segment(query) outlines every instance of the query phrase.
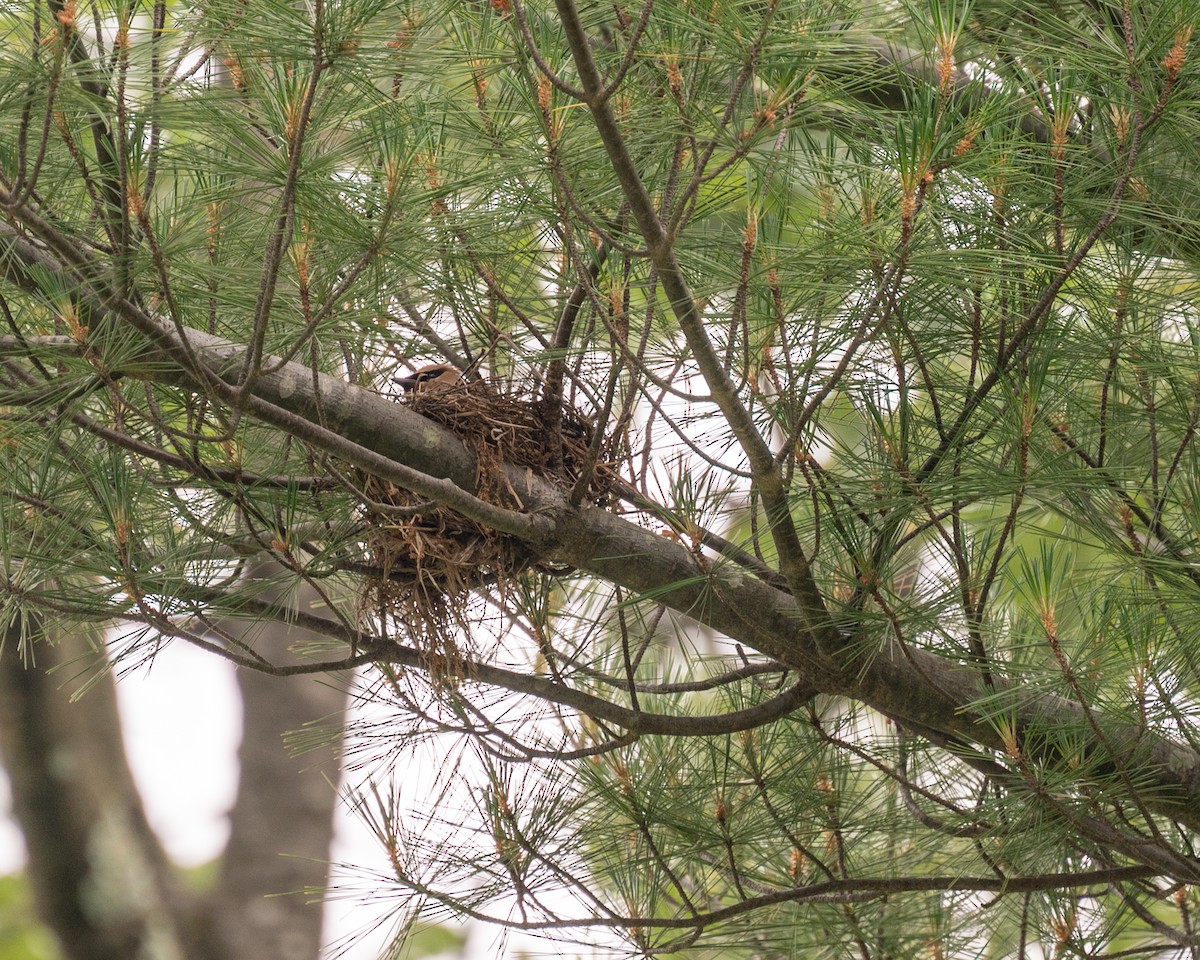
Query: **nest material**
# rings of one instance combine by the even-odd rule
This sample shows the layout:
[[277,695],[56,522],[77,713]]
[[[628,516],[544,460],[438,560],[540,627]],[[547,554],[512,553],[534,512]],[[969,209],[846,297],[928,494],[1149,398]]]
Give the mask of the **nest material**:
[[[478,589],[489,587],[502,593],[510,579],[536,562],[522,543],[377,477],[367,476],[362,480],[365,497],[389,509],[368,509],[366,547],[370,566],[379,572],[367,578],[363,598],[364,612],[403,626],[429,659],[431,670],[440,676],[462,676],[472,657],[453,640],[460,627],[467,628],[466,607]],[[510,508],[514,500],[504,473],[504,463],[525,467],[542,477],[570,488],[578,481],[594,432],[580,415],[564,412],[560,426],[561,445],[548,442],[552,432],[543,404],[516,393],[506,393],[480,380],[436,391],[415,392],[400,400],[416,412],[447,427],[474,452],[477,464],[477,497]],[[601,462],[590,478],[588,496],[593,502],[602,499],[613,476],[610,466]]]

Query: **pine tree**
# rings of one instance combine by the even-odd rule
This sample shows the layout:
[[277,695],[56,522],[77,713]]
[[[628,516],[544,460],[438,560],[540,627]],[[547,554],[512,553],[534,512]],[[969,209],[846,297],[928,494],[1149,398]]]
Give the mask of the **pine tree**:
[[[1200,813],[1200,439],[1200,205],[1192,34],[1200,3],[1012,0],[746,0],[471,2],[336,0],[132,4],[44,0],[0,12],[0,289],[3,320],[0,583],[7,615],[63,625],[120,623],[111,662],[141,662],[167,641],[198,644],[248,670],[277,675],[352,671],[388,719],[350,733],[349,749],[400,771],[431,740],[447,765],[421,825],[398,818],[393,784],[364,785],[356,800],[391,857],[379,891],[405,910],[490,920],[569,941],[749,956],[1195,955]],[[295,622],[319,638],[286,663],[255,647],[255,625]],[[414,370],[449,363],[443,390]]]

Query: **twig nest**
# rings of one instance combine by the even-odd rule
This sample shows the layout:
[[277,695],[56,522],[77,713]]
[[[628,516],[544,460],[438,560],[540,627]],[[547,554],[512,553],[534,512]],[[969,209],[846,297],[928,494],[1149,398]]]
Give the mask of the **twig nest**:
[[[364,511],[368,527],[365,542],[371,574],[366,578],[362,600],[363,614],[404,630],[427,655],[434,678],[451,679],[464,675],[472,656],[454,641],[459,627],[469,636],[465,613],[473,594],[484,587],[503,593],[509,581],[537,563],[522,543],[377,477],[364,476],[361,490],[369,502]],[[474,452],[477,464],[477,497],[510,508],[516,501],[505,476],[504,463],[527,468],[546,479],[572,489],[591,457],[592,426],[574,411],[564,411],[557,430],[543,403],[518,392],[504,392],[496,385],[480,380],[462,381],[434,390],[415,390],[398,401],[450,430]],[[601,501],[614,476],[611,465],[598,462],[590,473],[587,499]]]

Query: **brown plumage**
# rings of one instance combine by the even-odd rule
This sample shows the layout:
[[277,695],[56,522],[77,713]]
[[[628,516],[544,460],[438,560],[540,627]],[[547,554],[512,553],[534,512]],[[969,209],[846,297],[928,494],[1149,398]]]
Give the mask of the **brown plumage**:
[[447,363],[437,363],[424,366],[405,377],[394,379],[406,392],[417,394],[425,394],[442,392],[453,389],[462,383],[462,372],[452,365]]

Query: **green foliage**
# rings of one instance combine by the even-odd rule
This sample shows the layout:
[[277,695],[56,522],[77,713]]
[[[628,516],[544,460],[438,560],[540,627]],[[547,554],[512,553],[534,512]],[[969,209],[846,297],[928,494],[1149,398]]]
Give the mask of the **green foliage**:
[[460,932],[443,925],[423,923],[417,923],[409,930],[399,951],[395,956],[396,960],[419,960],[440,955],[461,956],[466,943],[466,937]]
[[4,960],[57,960],[60,956],[53,939],[39,923],[35,916],[27,883],[19,876],[11,875],[0,878],[0,957]]
[[[566,939],[610,938],[628,950],[815,957],[1082,955],[1195,949],[1200,550],[1200,403],[1198,107],[1192,49],[1200,3],[657,0],[637,10],[595,2],[367,2],[55,3],[3,12],[0,66],[4,350],[0,559],[5,609],[134,624],[116,655],[140,660],[165,636],[206,646],[247,668],[275,668],[213,623],[315,618],[314,670],[371,666],[363,685],[382,716],[353,734],[362,758],[401,769],[430,741],[447,764],[415,827],[383,788],[360,802],[390,860],[380,885],[404,910],[479,917]],[[526,570],[485,569],[451,639],[430,645],[368,589],[395,572],[371,553],[371,534],[433,511],[432,503],[520,541]],[[552,495],[487,470],[505,424],[465,415],[455,422],[481,472],[454,471],[463,443],[373,400],[403,401],[393,378],[443,359],[541,411],[550,451],[569,426],[590,445],[587,463],[545,470]],[[367,472],[430,502],[371,502]],[[611,486],[591,503],[577,472],[595,469]],[[320,610],[288,606],[301,583],[321,591]]]

